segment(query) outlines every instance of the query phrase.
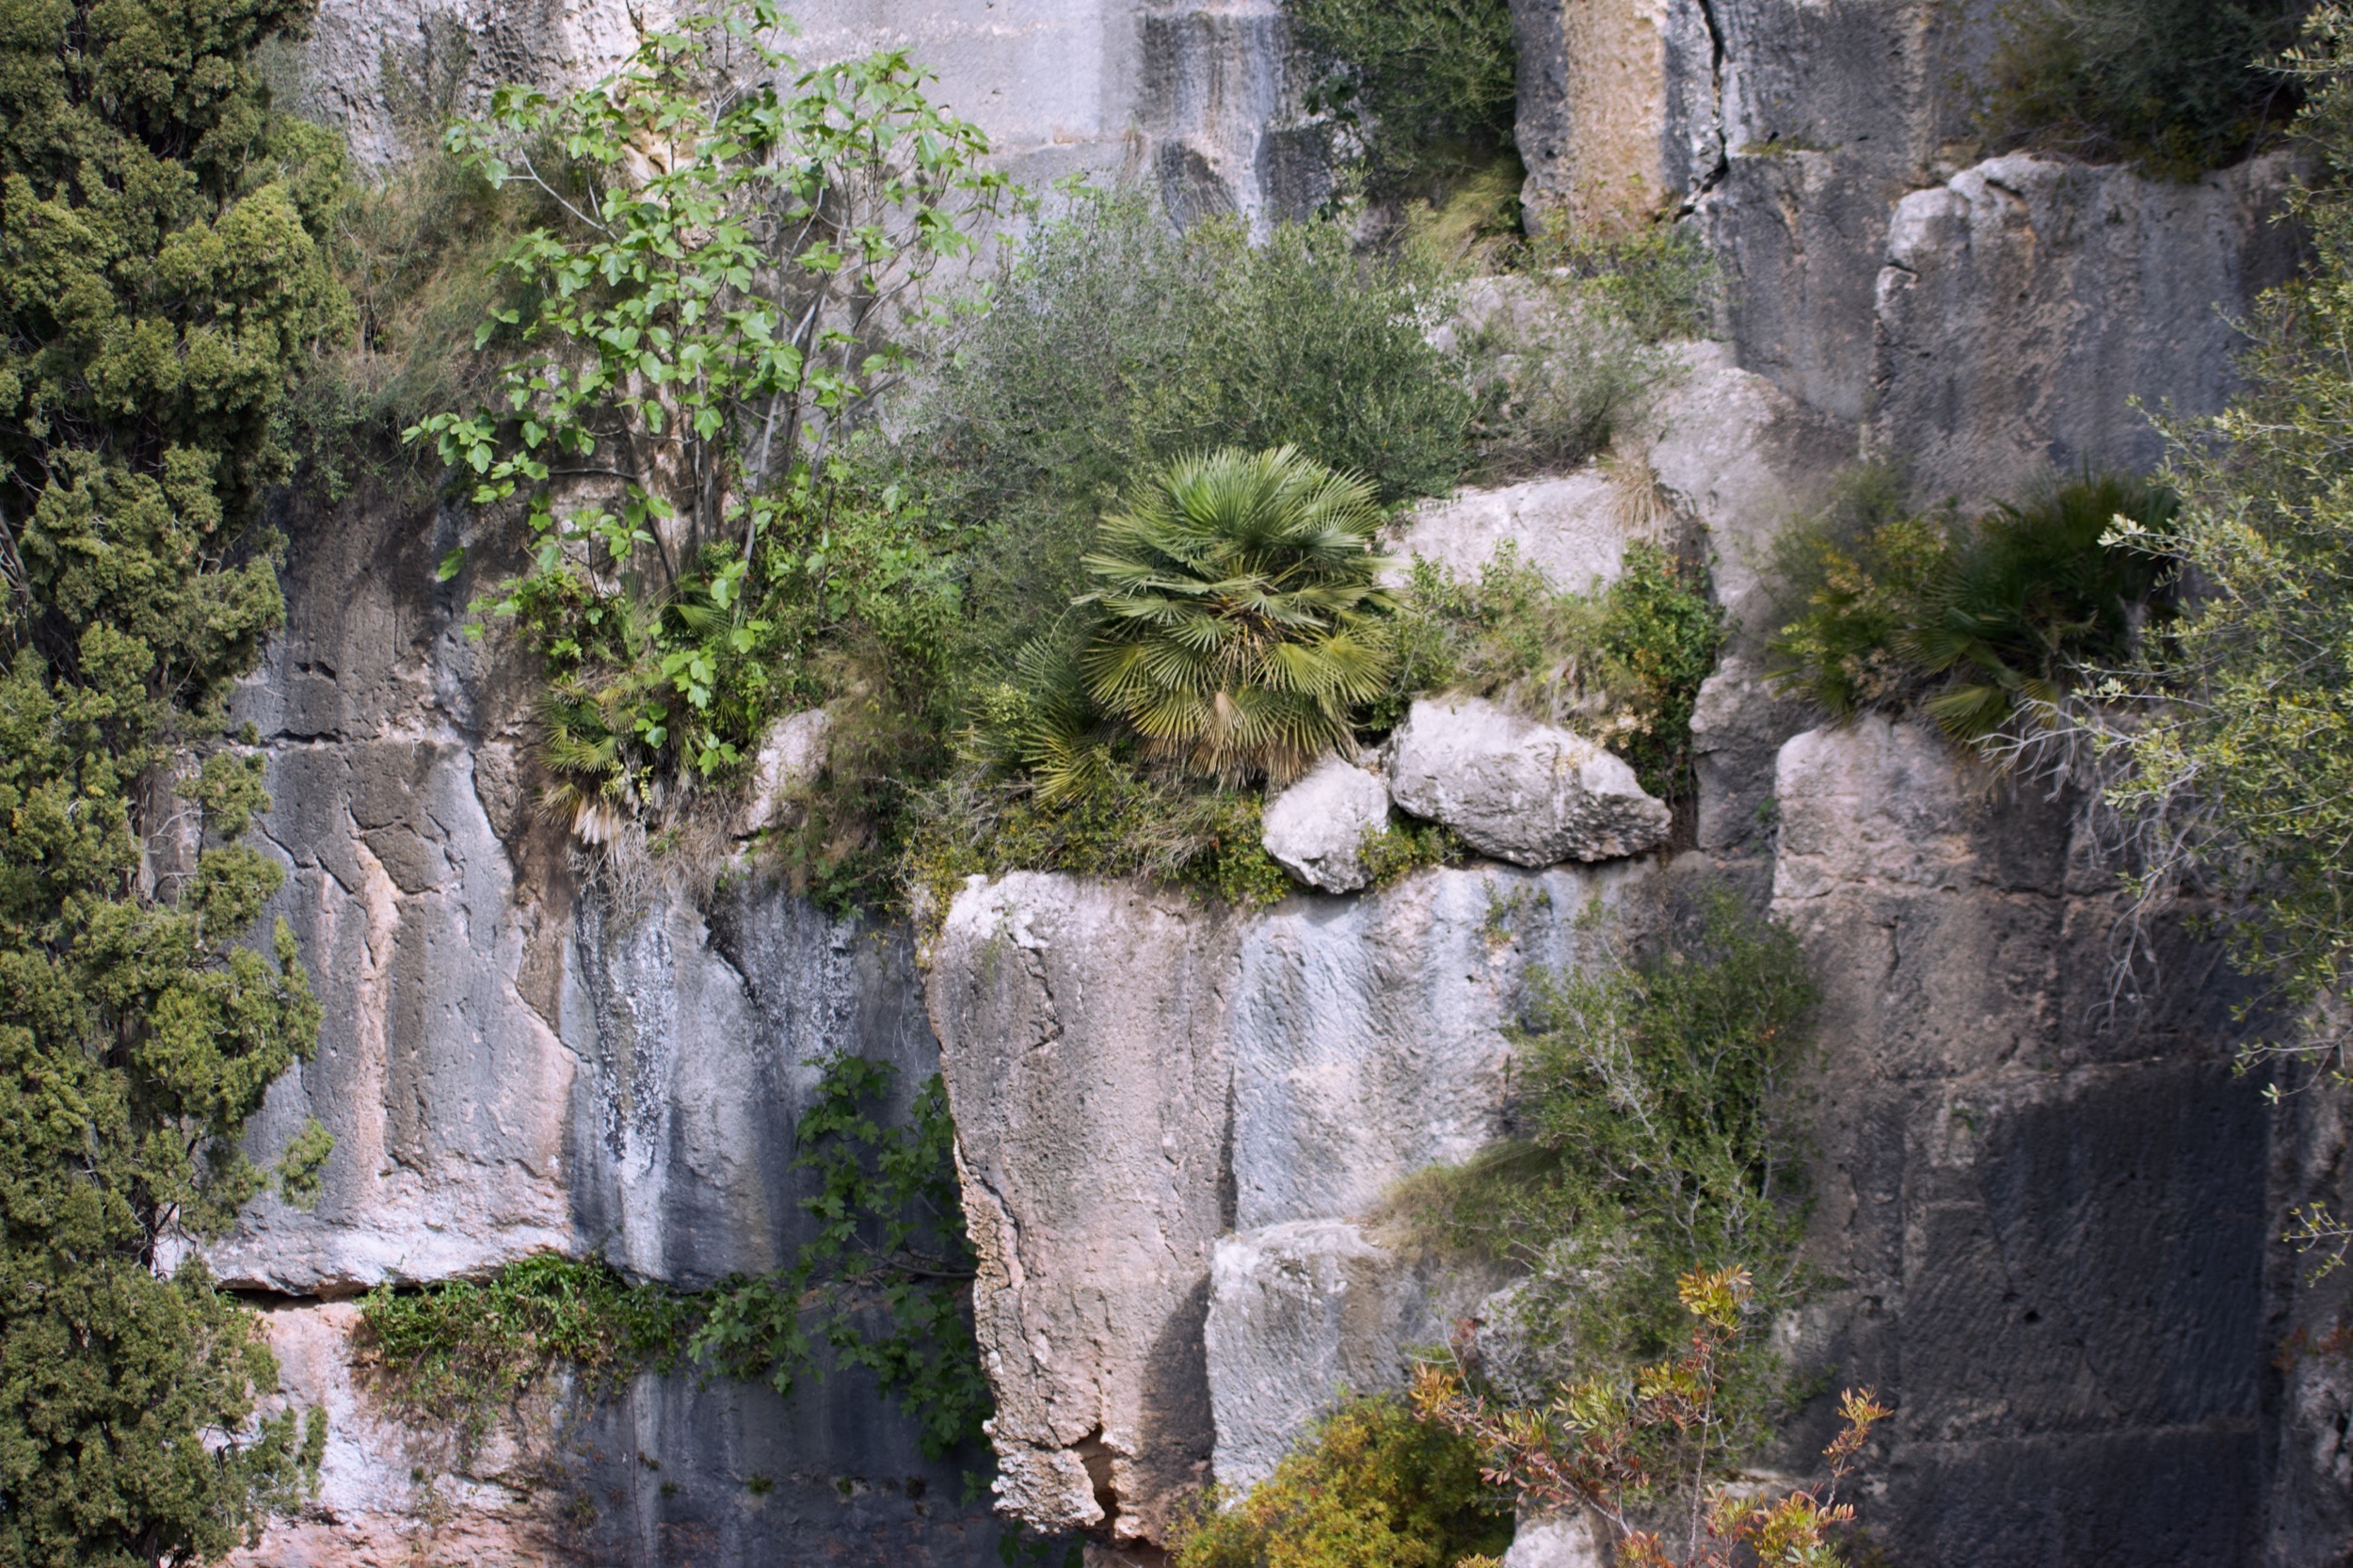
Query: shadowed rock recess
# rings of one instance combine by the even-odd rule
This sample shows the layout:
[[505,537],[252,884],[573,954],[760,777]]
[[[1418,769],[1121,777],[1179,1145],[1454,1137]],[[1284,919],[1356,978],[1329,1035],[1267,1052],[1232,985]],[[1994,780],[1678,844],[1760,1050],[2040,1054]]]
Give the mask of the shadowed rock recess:
[[[1977,504],[2082,464],[2145,468],[2159,447],[2132,401],[2211,412],[2231,392],[2232,317],[2293,264],[2295,234],[2270,220],[2292,170],[2271,155],[2182,184],[2028,155],[1978,159],[1967,103],[1996,36],[1993,0],[1514,0],[1528,204],[1580,223],[1678,214],[1712,249],[1724,285],[1713,341],[1673,346],[1679,371],[1622,431],[1613,462],[1646,463],[1731,624],[1693,724],[1698,799],[1671,815],[1609,754],[1483,708],[1480,736],[1375,758],[1269,824],[1308,889],[1248,914],[1147,885],[1023,872],[964,886],[920,965],[909,931],[832,920],[755,875],[696,902],[588,885],[529,794],[535,676],[464,627],[433,566],[455,546],[511,552],[465,508],[401,505],[364,487],[332,508],[287,511],[289,624],[236,702],[264,738],[281,896],[326,1008],[318,1058],[275,1087],[251,1139],[272,1157],[315,1115],[337,1140],[314,1209],[258,1198],[210,1260],[263,1307],[292,1399],[327,1407],[332,1429],[318,1501],[237,1560],[290,1568],[374,1563],[994,1564],[1005,1517],[1150,1555],[1195,1488],[1258,1478],[1337,1389],[1395,1386],[1405,1359],[1505,1281],[1392,1250],[1375,1218],[1392,1183],[1509,1131],[1510,1034],[1533,968],[1570,969],[1657,929],[1679,889],[1729,877],[1798,931],[1824,996],[1810,1070],[1813,1296],[1784,1335],[1806,1388],[1871,1383],[1893,1408],[1861,1506],[1887,1562],[1974,1568],[2191,1568],[2337,1561],[2348,1528],[2343,1381],[2274,1363],[2299,1306],[2297,1268],[2268,1243],[2282,1199],[2334,1179],[2345,1132],[2230,1074],[2238,988],[2214,950],[2168,925],[2157,995],[2111,995],[2115,878],[2075,837],[2072,800],[1993,784],[1929,731],[1875,718],[1824,729],[1763,680],[1771,538],[1859,456],[1887,458],[1933,494]],[[600,1395],[565,1385],[472,1455],[374,1405],[351,1364],[360,1292],[469,1276],[551,1248],[687,1288],[789,1261],[809,1232],[793,1130],[833,1050],[892,1062],[902,1093],[943,1071],[979,1274],[973,1310],[994,1398],[997,1489],[919,1452],[914,1424],[854,1374],[781,1400],[762,1387],[647,1373]],[[1024,182],[1088,169],[1142,181],[1180,221],[1230,211],[1262,231],[1331,195],[1273,0],[813,0],[793,8],[812,59],[904,44]],[[379,168],[414,144],[414,87],[465,104],[501,79],[575,80],[625,54],[646,14],[616,0],[327,0],[288,83]],[[1598,468],[1435,502],[1401,524],[1400,544],[1472,572],[1501,545],[1580,592],[1616,575],[1629,535]],[[1359,856],[1385,792],[1491,854],[1369,888]],[[1833,1421],[1817,1393],[1790,1426],[1785,1468],[1801,1469]]]

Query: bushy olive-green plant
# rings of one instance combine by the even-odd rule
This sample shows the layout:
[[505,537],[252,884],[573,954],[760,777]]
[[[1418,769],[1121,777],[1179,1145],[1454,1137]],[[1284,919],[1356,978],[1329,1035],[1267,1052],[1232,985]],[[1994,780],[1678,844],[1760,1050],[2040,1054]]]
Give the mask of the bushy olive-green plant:
[[625,1277],[602,1261],[543,1255],[510,1264],[484,1282],[450,1281],[418,1291],[375,1290],[363,1305],[363,1368],[378,1394],[421,1421],[453,1428],[461,1460],[521,1397],[559,1368],[584,1380],[591,1398],[640,1370],[682,1370],[767,1384],[784,1395],[830,1367],[862,1367],[916,1420],[918,1447],[936,1459],[975,1442],[991,1405],[969,1320],[970,1252],[963,1229],[944,1091],[936,1076],[918,1089],[903,1118],[888,1114],[894,1069],[880,1061],[840,1054],[824,1062],[816,1099],[796,1123],[794,1169],[813,1173],[816,1190],[800,1202],[820,1228],[787,1268],[762,1276],[733,1276],[692,1293]]
[[2237,157],[2268,128],[2283,124],[2294,106],[2294,84],[2266,66],[2293,36],[2310,0],[2014,0],[2002,12],[2004,32],[1991,66],[1991,86],[1980,112],[1981,127],[1997,149],[2026,147],[2097,159],[2131,161],[2151,174],[2185,180]]
[[1342,161],[1361,160],[1367,183],[1378,195],[1422,188],[1479,168],[1513,145],[1517,58],[1513,14],[1505,0],[1283,0],[1294,47],[1310,85],[1310,104],[1337,132],[1329,151]]
[[[328,265],[326,238],[344,176],[333,137],[273,114],[253,65],[256,45],[304,22],[307,7],[275,0],[6,0],[0,25],[0,1561],[116,1567],[218,1559],[308,1490],[326,1437],[315,1413],[261,1414],[277,1376],[254,1318],[184,1256],[267,1183],[244,1137],[270,1084],[313,1048],[319,1016],[287,927],[254,929],[283,872],[245,833],[267,803],[258,760],[223,742],[223,695],[251,669],[283,610],[262,503],[292,472],[288,399],[314,347],[346,329],[350,308]],[[316,1181],[325,1134],[311,1128],[277,1175],[296,1201]],[[175,848],[177,824],[201,825],[193,855]]]
[[1595,593],[1564,592],[1507,547],[1470,583],[1427,561],[1417,561],[1397,619],[1398,666],[1391,696],[1371,713],[1374,724],[1394,724],[1417,691],[1450,691],[1488,696],[1534,717],[1569,726],[1627,757],[1649,792],[1673,799],[1689,792],[1689,726],[1699,686],[1712,670],[1724,635],[1721,613],[1709,600],[1702,572],[1654,544],[1640,542],[1628,548],[1620,578]]
[[[2085,676],[2126,656],[2137,630],[2167,606],[2170,576],[2150,554],[2120,547],[2108,536],[2121,517],[2153,539],[2169,533],[2177,504],[2169,490],[2119,477],[2086,475],[2025,506],[2002,506],[1970,525],[1946,518],[1880,514],[1845,532],[1825,524],[1801,530],[1782,546],[1798,608],[1771,642],[1773,679],[1840,719],[1870,707],[1898,710],[1917,700],[1947,734],[1965,742],[1985,742],[2021,712],[2046,712]],[[1890,511],[1884,490],[1874,505]]]
[[1493,1560],[1512,1540],[1512,1517],[1504,1494],[1484,1480],[1480,1444],[1439,1423],[1421,1421],[1402,1400],[1393,1397],[1346,1399],[1307,1432],[1270,1476],[1236,1498],[1210,1497],[1174,1535],[1175,1568],[1453,1568],[1468,1560]]
[[1373,552],[1381,519],[1369,483],[1333,472],[1287,447],[1254,454],[1232,448],[1176,462],[1141,480],[1118,511],[1107,517],[1086,566],[1097,587],[1078,601],[1096,616],[1078,660],[1089,696],[1101,712],[1139,735],[1144,758],[1232,784],[1257,777],[1286,783],[1324,753],[1353,745],[1353,712],[1383,693],[1391,664],[1384,616],[1393,601],[1377,579],[1385,560]]
[[[1717,888],[1650,954],[1621,954],[1601,969],[1537,976],[1514,1069],[1514,1121],[1523,1132],[1464,1166],[1422,1174],[1393,1195],[1394,1211],[1410,1237],[1516,1260],[1533,1272],[1513,1310],[1552,1372],[1624,1368],[1670,1349],[1683,1329],[1674,1281],[1691,1269],[1749,1268],[1768,1303],[1789,1299],[1802,1201],[1801,1154],[1785,1092],[1806,1048],[1814,988],[1794,936],[1748,913],[1731,890]],[[1753,1438],[1770,1380],[1761,1358],[1741,1374],[1749,1437]]]

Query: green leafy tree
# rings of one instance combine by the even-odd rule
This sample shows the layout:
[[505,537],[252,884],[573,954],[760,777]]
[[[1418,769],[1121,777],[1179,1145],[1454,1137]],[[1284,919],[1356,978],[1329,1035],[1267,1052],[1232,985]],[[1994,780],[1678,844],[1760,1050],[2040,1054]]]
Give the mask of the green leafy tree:
[[560,217],[521,239],[504,264],[534,305],[495,310],[479,338],[516,345],[486,407],[436,413],[407,432],[471,478],[476,505],[522,504],[530,564],[492,591],[488,606],[517,620],[555,681],[547,761],[565,785],[556,802],[592,840],[645,812],[658,793],[736,766],[770,712],[768,668],[777,627],[759,590],[779,568],[823,553],[819,540],[795,537],[792,562],[768,560],[780,523],[808,517],[831,446],[911,364],[907,337],[931,317],[927,290],[936,269],[969,250],[971,223],[1007,200],[1004,178],[979,167],[985,137],[923,97],[924,74],[901,51],[806,70],[765,40],[786,24],[774,0],[752,0],[654,30],[613,76],[568,96],[503,87],[487,119],[452,128],[448,147],[495,187],[520,181]]
[[1384,616],[1392,606],[1373,547],[1382,516],[1369,483],[1333,472],[1286,447],[1254,454],[1232,449],[1174,463],[1142,482],[1123,510],[1105,519],[1096,550],[1084,563],[1099,587],[1080,600],[1101,617],[1079,662],[1094,703],[1141,735],[1146,754],[1231,782],[1263,775],[1279,783],[1298,774],[1326,751],[1353,744],[1352,711],[1382,696],[1391,661]]
[[1310,102],[1347,135],[1335,151],[1360,155],[1374,189],[1386,192],[1457,173],[1513,147],[1516,90],[1516,45],[1511,7],[1503,0],[1285,0],[1284,8],[1311,84]]
[[[285,405],[313,346],[344,331],[350,312],[320,246],[343,189],[340,151],[327,134],[272,116],[251,63],[256,45],[307,19],[290,0],[8,0],[0,6],[0,558],[6,670],[0,677],[0,1563],[175,1564],[220,1557],[308,1484],[324,1428],[256,1413],[276,1374],[252,1316],[216,1289],[186,1244],[218,1233],[267,1177],[246,1155],[241,1135],[270,1083],[312,1047],[319,1019],[289,933],[249,941],[280,868],[241,837],[265,797],[259,759],[218,746],[221,701],[283,614],[260,502],[290,472]],[[280,1164],[280,1187],[296,1200],[315,1182],[326,1138],[312,1128]]]

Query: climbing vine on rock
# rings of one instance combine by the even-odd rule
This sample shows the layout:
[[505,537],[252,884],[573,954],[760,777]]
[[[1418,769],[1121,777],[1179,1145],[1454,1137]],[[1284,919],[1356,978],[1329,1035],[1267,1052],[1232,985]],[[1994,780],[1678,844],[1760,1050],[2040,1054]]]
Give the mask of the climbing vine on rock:
[[[217,1234],[271,1176],[248,1157],[242,1134],[270,1084],[313,1047],[319,1016],[287,927],[255,930],[282,872],[243,836],[267,804],[259,760],[223,743],[223,699],[283,615],[261,501],[291,468],[282,440],[289,393],[314,348],[344,331],[350,312],[321,246],[342,191],[342,156],[330,136],[274,115],[253,68],[255,47],[308,19],[296,0],[10,0],[0,8],[0,1562],[178,1563],[219,1557],[308,1488],[325,1440],[317,1418],[259,1413],[277,1373],[251,1315],[216,1289],[186,1243]],[[328,1141],[312,1126],[278,1164],[280,1189],[297,1202],[313,1189]]]

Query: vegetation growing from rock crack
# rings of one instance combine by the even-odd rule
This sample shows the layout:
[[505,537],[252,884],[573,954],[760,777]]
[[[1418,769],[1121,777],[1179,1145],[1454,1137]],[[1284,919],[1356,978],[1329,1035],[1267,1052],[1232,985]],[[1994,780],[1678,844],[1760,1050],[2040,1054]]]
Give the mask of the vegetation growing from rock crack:
[[[1599,970],[1534,976],[1529,1019],[1519,1037],[1512,1117],[1520,1134],[1465,1164],[1410,1177],[1388,1198],[1388,1224],[1405,1245],[1482,1253],[1530,1271],[1494,1320],[1488,1372],[1513,1401],[1540,1404],[1547,1388],[1667,1353],[1689,1326],[1675,1282],[1688,1272],[1744,1268],[1754,1307],[1774,1310],[1796,1298],[1795,1249],[1803,1206],[1800,1137],[1788,1091],[1807,1048],[1814,989],[1794,935],[1748,913],[1729,888],[1711,888],[1654,952],[1616,954]],[[1778,1375],[1769,1351],[1751,1344],[1718,1356],[1723,1388],[1712,1407],[1723,1453],[1753,1446],[1763,1434]]]
[[2116,518],[2130,518],[2144,538],[2162,539],[2172,529],[2178,503],[2164,487],[2105,475],[2071,480],[2024,506],[2005,505],[1973,522],[1903,508],[1893,476],[1867,468],[1848,476],[1838,500],[1818,518],[1784,535],[1777,548],[1792,616],[1770,641],[1770,678],[1840,721],[1869,708],[1900,712],[1919,704],[1945,733],[1961,742],[1988,744],[2023,716],[2041,715],[2127,655],[2144,626],[2169,610],[2174,576],[2155,552],[2126,548],[2112,536]]
[[841,1054],[824,1062],[815,1100],[797,1121],[794,1169],[812,1173],[815,1190],[799,1203],[819,1227],[790,1266],[768,1275],[732,1276],[696,1292],[627,1278],[604,1261],[543,1255],[510,1264],[484,1282],[456,1280],[411,1291],[380,1287],[364,1304],[363,1365],[376,1392],[419,1423],[454,1432],[461,1460],[556,1372],[584,1381],[592,1394],[644,1370],[682,1370],[766,1384],[784,1396],[830,1368],[860,1368],[916,1421],[918,1446],[932,1459],[969,1450],[991,1406],[969,1320],[966,1287],[972,1270],[952,1157],[952,1131],[939,1078],[920,1086],[904,1120],[887,1115],[893,1068],[877,1061]]
[[1513,14],[1505,0],[1283,0],[1295,51],[1309,87],[1307,106],[1334,134],[1330,149],[1343,168],[1357,161],[1371,190],[1384,195],[1423,190],[1495,162],[1513,147],[1517,57]]
[[[312,348],[345,331],[351,313],[323,243],[344,186],[334,138],[273,113],[253,67],[257,45],[305,22],[309,8],[290,0],[197,0],[188,4],[10,0],[0,16],[0,1561],[101,1565],[178,1563],[218,1558],[309,1490],[326,1439],[318,1412],[268,1411],[277,1373],[254,1316],[216,1287],[187,1243],[215,1236],[274,1177],[247,1155],[246,1128],[272,1082],[312,1049],[319,1016],[286,923],[256,929],[282,872],[246,834],[267,803],[260,759],[228,738],[225,700],[283,614],[263,497],[288,474],[287,398]],[[329,1142],[314,1123],[276,1161],[280,1192],[306,1202]]]

